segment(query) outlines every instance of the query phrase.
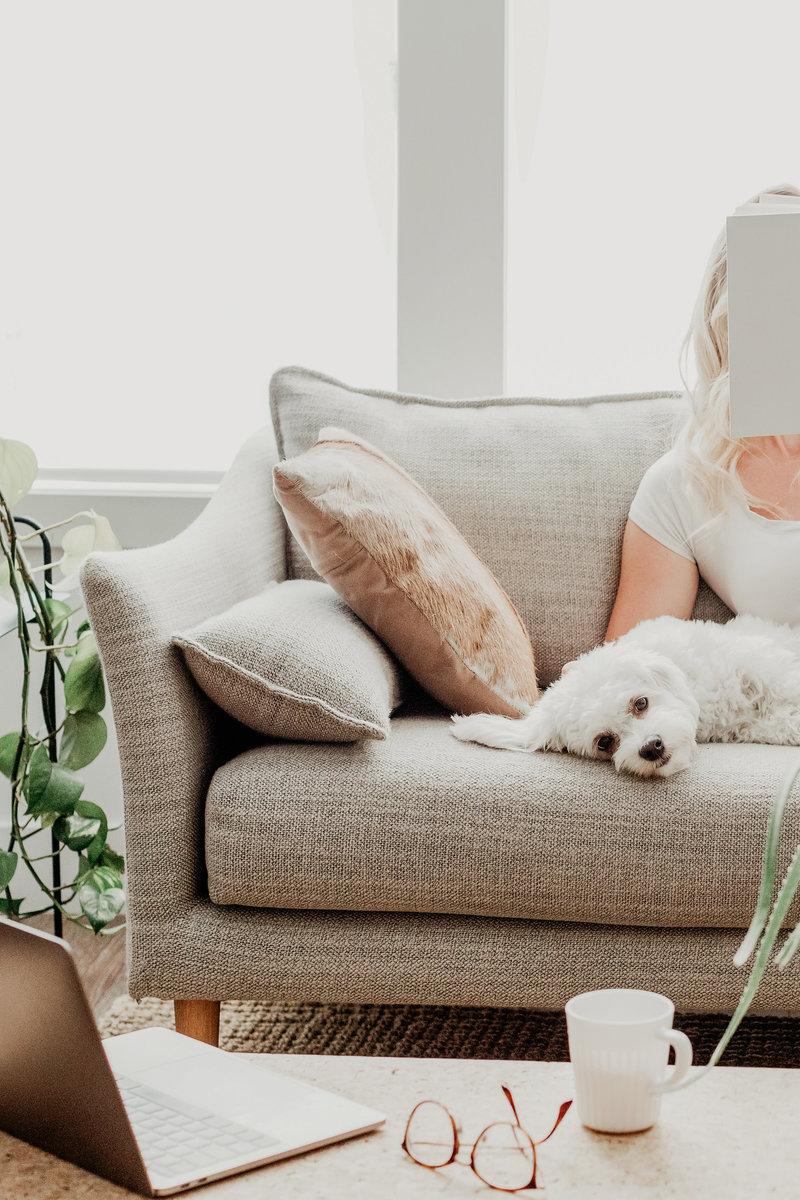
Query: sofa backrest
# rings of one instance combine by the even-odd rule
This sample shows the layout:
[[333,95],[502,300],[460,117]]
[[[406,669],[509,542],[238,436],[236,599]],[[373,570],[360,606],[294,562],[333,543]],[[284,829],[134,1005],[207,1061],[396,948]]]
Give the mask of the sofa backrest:
[[[316,373],[293,367],[276,372],[271,383],[271,406],[280,457],[289,458],[313,446],[323,425],[337,425],[359,435],[391,456],[430,493],[497,578],[519,611],[533,644],[540,683],[544,686],[557,677],[564,663],[603,641],[618,581],[621,542],[629,506],[645,468],[667,450],[685,412],[685,400],[676,393],[653,393],[564,400],[500,398],[455,401],[355,389]],[[731,613],[713,593],[702,584],[694,616],[726,621]],[[313,579],[314,573],[298,544],[289,540],[287,576]]]

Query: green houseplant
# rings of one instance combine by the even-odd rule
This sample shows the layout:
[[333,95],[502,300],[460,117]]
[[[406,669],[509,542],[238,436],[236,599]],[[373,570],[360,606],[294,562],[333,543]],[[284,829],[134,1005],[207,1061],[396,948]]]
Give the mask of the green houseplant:
[[[101,753],[108,735],[101,712],[107,702],[102,669],[95,642],[79,598],[77,569],[91,549],[119,549],[119,544],[106,519],[92,512],[80,512],[44,530],[11,512],[30,490],[38,471],[35,453],[22,442],[0,440],[0,636],[16,634],[22,663],[19,727],[0,736],[0,771],[10,784],[10,835],[8,845],[0,848],[0,913],[16,919],[53,911],[57,933],[65,919],[103,933],[114,932],[125,923],[111,924],[124,912],[123,859],[108,843],[109,821],[101,806],[84,798],[84,782],[78,773]],[[13,892],[21,870],[28,870],[45,904],[23,913],[23,899]],[[64,527],[61,559],[50,565],[48,531]],[[66,848],[78,856],[73,879],[61,881],[62,853]],[[44,563],[33,563],[31,550],[41,542],[47,550]],[[52,568],[61,571],[57,594],[53,594]],[[42,843],[49,829],[49,847],[42,852]],[[32,695],[40,678],[38,703]]]
[[[742,967],[756,954],[738,1005],[705,1067],[673,1088],[667,1084],[658,1090],[664,1092],[677,1091],[691,1085],[717,1064],[742,1021],[747,1014],[769,965],[791,904],[800,889],[800,844],[796,847],[786,873],[774,899],[778,848],[785,809],[800,771],[800,758],[790,769],[775,793],[768,822],[759,891],[751,924],[733,960],[735,966]],[[800,947],[800,921],[786,937],[774,960],[777,970],[784,970],[792,960]]]

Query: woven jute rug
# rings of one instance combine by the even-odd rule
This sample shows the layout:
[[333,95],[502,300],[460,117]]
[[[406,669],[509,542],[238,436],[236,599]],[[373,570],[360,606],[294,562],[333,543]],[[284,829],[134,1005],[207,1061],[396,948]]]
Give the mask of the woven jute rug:
[[[222,1004],[220,1043],[223,1048],[239,1052],[568,1061],[565,1019],[561,1012],[533,1012],[528,1010],[450,1007],[289,1003],[226,1002]],[[721,1061],[729,1066],[800,1067],[800,1021],[786,1018],[751,1017],[741,1025]],[[172,1002],[146,999],[140,1002],[124,996],[116,1000],[99,1026],[104,1037],[156,1025],[174,1027]],[[676,1014],[675,1025],[691,1037],[698,1065],[706,1062],[726,1026],[727,1016]]]

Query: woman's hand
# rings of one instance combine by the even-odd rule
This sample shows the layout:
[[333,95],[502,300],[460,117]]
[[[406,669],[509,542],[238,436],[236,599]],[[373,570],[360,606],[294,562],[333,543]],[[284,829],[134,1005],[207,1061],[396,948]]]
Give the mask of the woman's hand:
[[693,610],[699,582],[699,573],[695,563],[667,548],[642,530],[628,519],[623,540],[620,579],[616,598],[604,641],[612,641],[626,633],[642,620],[668,615],[688,620]]

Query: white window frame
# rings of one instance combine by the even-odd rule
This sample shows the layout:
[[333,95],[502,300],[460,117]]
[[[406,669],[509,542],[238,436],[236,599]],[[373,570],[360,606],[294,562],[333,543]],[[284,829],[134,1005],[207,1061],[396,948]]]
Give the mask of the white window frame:
[[[398,0],[398,55],[397,386],[401,391],[453,397],[500,394],[504,391],[505,323],[508,0]],[[95,508],[107,516],[125,547],[151,545],[175,535],[199,514],[219,483],[222,472],[102,471],[44,470],[24,505],[26,513],[46,526],[64,517],[65,511]]]

